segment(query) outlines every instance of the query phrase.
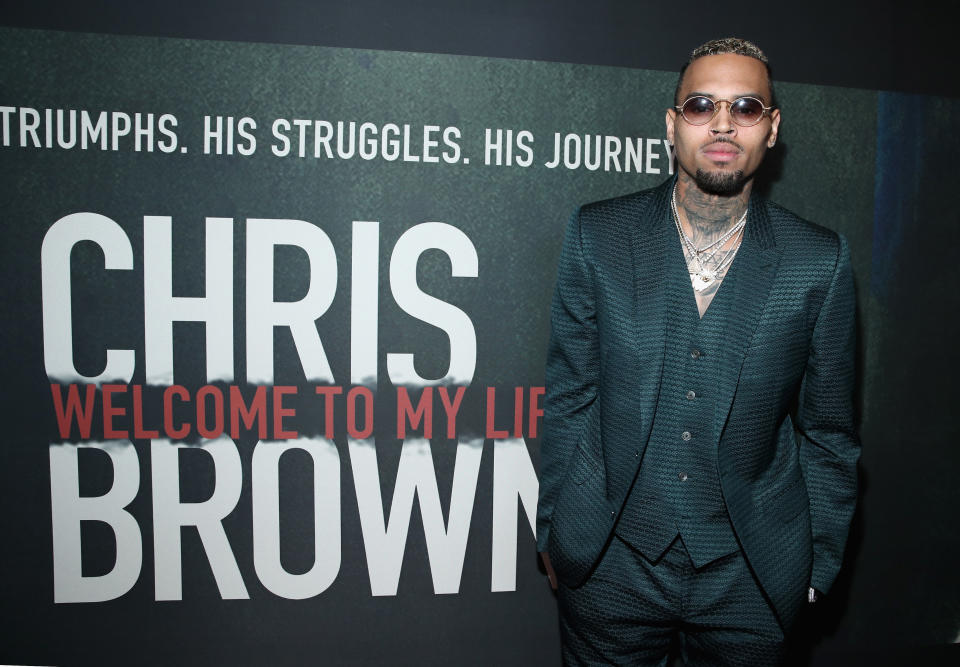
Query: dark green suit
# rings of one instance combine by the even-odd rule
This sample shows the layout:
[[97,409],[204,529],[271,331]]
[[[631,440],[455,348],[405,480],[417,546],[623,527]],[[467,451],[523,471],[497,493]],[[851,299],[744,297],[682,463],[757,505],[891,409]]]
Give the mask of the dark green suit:
[[[843,238],[755,196],[750,201],[744,239],[734,261],[739,275],[726,294],[728,312],[721,340],[711,439],[723,498],[738,544],[785,630],[790,628],[805,600],[808,585],[827,593],[838,572],[856,499],[856,464],[860,451],[853,418],[855,304],[848,249]],[[537,529],[538,550],[549,551],[558,578],[573,588],[586,581],[608,544],[643,461],[658,403],[664,359],[667,303],[665,261],[680,242],[669,211],[673,178],[657,188],[584,206],[570,219],[560,260],[548,354]],[[789,415],[796,404],[796,424]]]

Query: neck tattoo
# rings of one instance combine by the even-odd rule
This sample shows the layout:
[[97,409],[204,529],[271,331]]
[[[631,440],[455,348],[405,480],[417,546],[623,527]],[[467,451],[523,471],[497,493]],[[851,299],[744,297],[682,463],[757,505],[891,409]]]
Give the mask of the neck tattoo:
[[[741,243],[746,221],[747,211],[745,209],[739,220],[718,238],[701,248],[697,247],[684,231],[680,222],[677,204],[677,189],[675,184],[671,199],[671,208],[675,224],[687,253],[693,260],[693,265],[688,267],[691,282],[695,291],[699,293],[705,291],[716,283],[722,280]],[[720,250],[730,239],[734,239],[733,245],[724,252],[722,257],[715,259]]]

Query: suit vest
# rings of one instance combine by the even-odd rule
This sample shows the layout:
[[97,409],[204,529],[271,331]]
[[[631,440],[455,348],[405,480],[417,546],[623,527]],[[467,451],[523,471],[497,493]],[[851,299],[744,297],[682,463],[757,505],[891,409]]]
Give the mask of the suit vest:
[[679,534],[695,566],[699,567],[739,548],[723,499],[717,466],[717,444],[713,426],[718,382],[720,345],[729,310],[729,297],[738,273],[735,259],[703,318],[699,316],[682,249],[678,238],[666,258],[667,297],[666,334],[661,384],[651,432],[639,471],[616,528],[616,534],[652,561],[660,557]]

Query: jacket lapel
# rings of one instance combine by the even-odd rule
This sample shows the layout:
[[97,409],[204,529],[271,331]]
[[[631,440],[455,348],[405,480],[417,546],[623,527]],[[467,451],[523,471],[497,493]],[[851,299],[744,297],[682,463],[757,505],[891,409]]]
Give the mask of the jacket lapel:
[[746,352],[751,342],[775,277],[780,254],[775,242],[772,225],[769,219],[765,203],[755,195],[750,201],[746,228],[743,242],[734,260],[735,267],[738,272],[729,301],[727,319],[722,339],[722,353],[719,363],[719,377],[714,426],[715,438],[719,440],[723,432],[737,387]]
[[639,443],[646,444],[651,430],[659,392],[663,366],[665,338],[665,315],[667,300],[667,283],[666,258],[670,242],[676,234],[671,217],[670,200],[675,179],[671,179],[658,188],[645,215],[638,220],[633,231],[632,243],[635,298],[634,321],[636,325],[636,348],[638,356],[639,379],[636,384],[640,393],[640,424]]

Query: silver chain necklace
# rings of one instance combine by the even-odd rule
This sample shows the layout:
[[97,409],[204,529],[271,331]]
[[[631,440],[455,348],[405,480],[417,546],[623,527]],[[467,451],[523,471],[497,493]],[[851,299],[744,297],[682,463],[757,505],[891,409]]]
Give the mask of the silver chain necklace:
[[[726,270],[733,259],[741,241],[746,220],[747,213],[746,209],[738,221],[718,239],[701,248],[697,248],[692,239],[687,236],[681,227],[676,200],[676,184],[674,185],[671,201],[671,207],[675,224],[683,244],[700,269],[689,273],[693,288],[698,292],[702,292],[708,288],[715,282],[722,279]],[[707,269],[706,264],[710,262],[727,241],[736,236],[736,240],[731,248],[727,250],[722,260],[712,269]]]

